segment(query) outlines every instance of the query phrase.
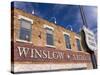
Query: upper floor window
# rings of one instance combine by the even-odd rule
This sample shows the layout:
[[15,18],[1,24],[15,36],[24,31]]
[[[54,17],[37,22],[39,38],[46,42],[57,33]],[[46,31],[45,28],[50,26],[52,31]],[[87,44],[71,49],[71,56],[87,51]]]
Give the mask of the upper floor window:
[[66,47],[67,49],[71,49],[70,38],[70,36],[66,34],[64,34],[65,41]]
[[78,50],[81,51],[81,48],[80,41],[77,37],[76,40],[76,42]]
[[54,46],[54,40],[53,29],[49,27],[46,27],[45,25],[46,37],[46,45],[49,46]]
[[31,41],[31,37],[32,27],[32,23],[29,19],[25,18],[27,17],[23,18],[24,17],[20,18],[20,28],[19,39],[25,41],[29,41],[30,42]]

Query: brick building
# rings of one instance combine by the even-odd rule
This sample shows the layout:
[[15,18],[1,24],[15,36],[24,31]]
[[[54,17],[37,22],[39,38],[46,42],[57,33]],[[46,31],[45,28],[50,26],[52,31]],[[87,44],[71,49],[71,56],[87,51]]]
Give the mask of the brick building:
[[81,44],[80,42],[81,40],[80,35],[79,35],[74,32],[70,31],[66,29],[65,28],[53,23],[43,19],[35,15],[30,14],[23,11],[19,9],[13,8],[11,11],[11,15],[12,23],[11,32],[12,51],[11,49],[12,55],[12,60],[11,58],[12,66],[12,72],[23,72],[28,71],[26,72],[34,71],[38,71],[63,70],[68,70],[85,69],[92,69],[92,65],[91,61],[90,54],[86,52],[87,51],[83,49]]

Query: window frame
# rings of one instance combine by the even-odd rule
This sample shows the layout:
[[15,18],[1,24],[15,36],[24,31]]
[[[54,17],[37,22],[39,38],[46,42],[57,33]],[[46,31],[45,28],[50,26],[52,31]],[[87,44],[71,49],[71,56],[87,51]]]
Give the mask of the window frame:
[[46,37],[47,37],[46,32],[47,34],[46,29],[46,28],[51,29],[53,32],[52,36],[53,34],[53,43],[54,45],[48,45],[47,42],[47,40],[45,46],[50,47],[56,48],[55,47],[54,38],[54,28],[45,24],[44,26],[45,32]]
[[[68,50],[72,50],[71,41],[70,34],[66,32],[63,32],[63,35],[65,44],[65,48]],[[66,42],[65,37],[64,35],[68,35],[69,37],[70,44],[71,48],[67,48],[66,46]]]
[[[77,36],[75,36],[75,40],[76,46],[78,51],[82,51],[81,42],[80,43],[81,39]],[[77,43],[77,38],[79,40],[80,44],[80,46],[81,50],[79,50]]]
[[31,28],[30,37],[30,41],[25,40],[21,39],[20,40],[20,35],[21,25],[19,26],[19,30],[18,37],[16,41],[18,41],[28,43],[32,43],[32,38],[31,40],[32,34],[32,28],[33,20],[24,16],[20,15],[18,17],[19,22],[21,19],[22,19],[31,23],[31,27],[30,30]]

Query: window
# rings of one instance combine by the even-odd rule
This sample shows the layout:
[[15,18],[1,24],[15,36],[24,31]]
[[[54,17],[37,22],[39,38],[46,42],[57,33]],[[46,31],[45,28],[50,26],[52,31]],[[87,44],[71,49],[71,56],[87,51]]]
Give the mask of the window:
[[70,39],[69,35],[65,34],[64,35],[66,47],[67,49],[71,49]]
[[45,29],[46,31],[46,44],[52,46],[54,46],[54,41],[53,34],[53,30],[49,28],[46,27]]
[[80,40],[78,39],[76,39],[77,47],[80,52],[81,50]]
[[32,32],[31,26],[32,26],[30,21],[28,21],[24,19],[20,19],[20,30],[19,39],[22,40],[27,41],[31,41],[31,30]]

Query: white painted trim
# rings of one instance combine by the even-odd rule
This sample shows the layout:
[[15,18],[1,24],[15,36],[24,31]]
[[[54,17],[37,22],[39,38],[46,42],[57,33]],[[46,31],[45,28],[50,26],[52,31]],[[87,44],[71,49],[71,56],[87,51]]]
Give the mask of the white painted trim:
[[66,48],[66,50],[72,50],[72,48],[70,49]]
[[45,24],[44,27],[44,28],[48,28],[53,30],[54,32],[54,28],[50,26]]
[[[53,30],[54,32],[54,28],[48,25],[44,24],[44,28],[48,28]],[[47,45],[47,44],[44,46],[56,48],[55,47],[54,45]],[[54,38],[53,37],[53,39],[54,39]]]
[[47,44],[44,46],[51,47],[55,48],[55,46],[51,45],[47,45]]
[[[63,32],[63,36],[64,34],[69,36],[70,38],[70,34],[66,32]],[[72,50],[72,47],[71,49],[67,48],[65,49],[70,50]],[[70,41],[70,45],[71,43],[71,38],[69,39]],[[65,37],[64,38],[65,40]]]
[[27,43],[33,43],[25,40],[24,40],[16,39],[16,41]]
[[33,20],[24,16],[20,15],[19,14],[18,19],[24,19],[31,22],[31,24],[33,24]]
[[63,36],[65,34],[69,36],[70,36],[70,34],[66,32],[63,32]]
[[75,38],[80,40],[80,37],[76,36],[75,37]]

